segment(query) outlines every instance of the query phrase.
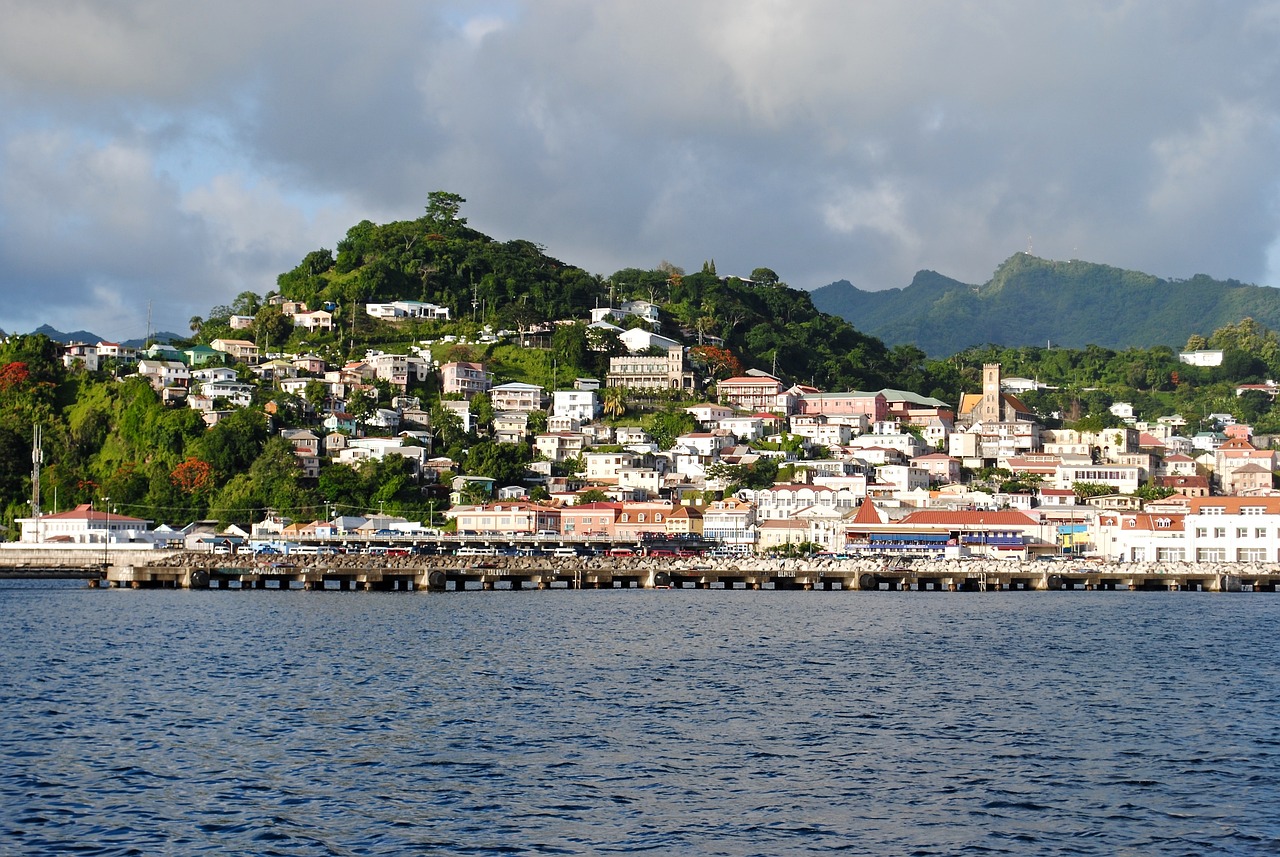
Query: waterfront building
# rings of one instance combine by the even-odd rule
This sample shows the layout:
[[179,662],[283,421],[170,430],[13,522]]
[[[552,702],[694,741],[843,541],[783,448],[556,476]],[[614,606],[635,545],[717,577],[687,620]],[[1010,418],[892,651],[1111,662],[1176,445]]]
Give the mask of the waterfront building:
[[530,535],[539,532],[561,533],[561,508],[518,501],[514,502],[479,505],[462,505],[444,511],[445,518],[456,520],[457,530],[515,535],[520,534]]
[[1280,497],[1200,497],[1190,499],[1190,508],[1184,520],[1185,558],[1199,562],[1280,562]]
[[70,511],[16,519],[21,528],[20,543],[27,544],[60,545],[67,546],[112,543],[127,543],[134,547],[152,547],[151,521],[117,513],[110,510],[97,510],[90,504],[80,504]]

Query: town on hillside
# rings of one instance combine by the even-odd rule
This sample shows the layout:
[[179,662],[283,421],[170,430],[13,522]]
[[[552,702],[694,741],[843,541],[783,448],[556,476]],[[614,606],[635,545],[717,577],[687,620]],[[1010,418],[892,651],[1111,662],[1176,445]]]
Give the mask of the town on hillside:
[[[291,448],[298,481],[318,480],[326,468],[395,460],[430,501],[425,518],[343,511],[338,503],[305,520],[289,509],[263,509],[258,519],[233,522],[196,521],[180,528],[121,508],[105,496],[67,510],[47,509],[41,496],[39,433],[34,452],[32,514],[18,518],[17,545],[83,550],[152,548],[272,554],[321,550],[448,551],[481,543],[493,551],[591,551],[631,545],[644,552],[954,558],[973,556],[1015,559],[1086,557],[1128,561],[1280,562],[1280,495],[1274,487],[1275,453],[1227,413],[1192,427],[1176,415],[1142,422],[1126,402],[1112,404],[1116,425],[1095,430],[1048,428],[1020,398],[1042,386],[1031,379],[1004,377],[999,363],[982,366],[981,388],[963,392],[955,404],[901,390],[822,390],[754,369],[716,379],[690,357],[696,347],[662,335],[654,303],[635,299],[591,311],[590,318],[562,320],[615,336],[625,350],[609,358],[604,378],[563,378],[551,388],[496,376],[482,361],[438,359],[439,348],[517,340],[525,345],[555,324],[422,341],[400,354],[374,350],[336,366],[316,354],[266,350],[248,339],[223,338],[181,349],[155,343],[141,352],[116,343],[69,343],[60,354],[69,370],[110,373],[119,383],[144,379],[167,408],[190,408],[210,428],[244,408],[258,407],[264,385],[302,402],[310,425],[291,425],[266,402],[272,432]],[[504,480],[476,472],[443,453],[449,431],[520,452]],[[332,331],[335,310],[274,296],[268,302],[302,331]],[[365,304],[370,318],[449,320],[449,309],[419,300]],[[658,430],[618,418],[656,400],[670,416]],[[1211,365],[1222,353],[1199,349],[1180,356],[1189,365]],[[429,409],[414,391],[429,381],[439,396]],[[255,317],[231,315],[230,328],[250,328]]]

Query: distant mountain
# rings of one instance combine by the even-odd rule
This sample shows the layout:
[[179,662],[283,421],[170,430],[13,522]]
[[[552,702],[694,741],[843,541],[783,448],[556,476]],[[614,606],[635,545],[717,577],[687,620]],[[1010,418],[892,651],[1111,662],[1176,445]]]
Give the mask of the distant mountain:
[[97,343],[102,339],[96,334],[83,330],[64,333],[46,324],[41,326],[32,332],[32,334],[42,334],[54,341],[64,344],[75,342]]
[[[95,343],[104,341],[104,337],[86,330],[80,330],[64,333],[46,324],[34,330],[31,334],[42,334],[54,341],[64,344],[74,342]],[[152,334],[151,340],[159,343],[166,344],[175,340],[181,340],[186,337],[168,331]],[[135,348],[140,348],[146,345],[147,339],[138,338],[125,341],[119,344]]]
[[906,288],[867,293],[842,280],[812,291],[813,303],[819,310],[843,317],[860,330],[884,340],[888,345],[913,344],[934,357],[953,354],[974,345],[1058,345],[1077,349],[1092,345],[1115,349],[1164,345],[1180,349],[1191,334],[1209,335],[1216,329],[1249,316],[1272,330],[1280,330],[1280,290],[1199,275],[1186,280],[1167,280],[1143,273],[1081,261],[1055,262],[1019,252],[1001,264],[986,284],[966,284],[931,271],[920,271]]

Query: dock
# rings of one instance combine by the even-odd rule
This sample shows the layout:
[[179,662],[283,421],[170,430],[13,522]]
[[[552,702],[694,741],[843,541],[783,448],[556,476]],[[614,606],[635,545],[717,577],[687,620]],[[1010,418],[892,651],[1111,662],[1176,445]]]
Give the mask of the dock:
[[300,557],[283,562],[189,554],[177,558],[157,559],[148,564],[113,565],[89,584],[124,588],[182,588],[239,590],[436,591],[551,589],[707,589],[938,592],[1063,591],[1140,591],[1275,592],[1280,581],[1280,568],[1274,564],[1224,563],[1065,563],[990,561],[919,561],[909,564],[872,560],[786,560],[756,557],[734,559],[613,557],[558,559],[543,557]]

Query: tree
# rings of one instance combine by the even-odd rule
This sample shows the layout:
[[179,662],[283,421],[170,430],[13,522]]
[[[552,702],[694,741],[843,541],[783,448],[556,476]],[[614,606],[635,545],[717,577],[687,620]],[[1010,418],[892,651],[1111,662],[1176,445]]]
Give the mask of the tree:
[[470,400],[469,409],[474,418],[474,423],[481,433],[488,433],[492,430],[492,426],[495,414],[492,403],[488,395],[484,393],[477,393]]
[[255,316],[261,307],[261,299],[257,293],[250,291],[242,291],[234,300],[230,308],[231,314],[251,316]]
[[362,422],[372,414],[377,404],[376,393],[364,388],[360,388],[353,391],[348,397],[346,406],[347,412],[356,418],[358,422]]
[[703,345],[691,348],[689,353],[691,361],[703,367],[703,371],[709,376],[719,380],[742,375],[744,371],[741,361],[727,348]]
[[1100,483],[1076,482],[1072,484],[1072,490],[1079,499],[1087,499],[1091,497],[1105,496],[1116,493],[1114,487]]
[[209,488],[213,483],[213,469],[211,465],[194,456],[188,456],[185,460],[171,471],[170,477],[173,484],[186,494],[196,494]]
[[734,465],[722,463],[712,464],[705,469],[708,478],[722,480],[725,484],[725,495],[730,495],[744,489],[756,490],[766,488],[773,484],[778,472],[777,458],[761,458],[750,464],[740,464]]
[[602,412],[605,417],[616,419],[621,418],[627,412],[627,393],[624,387],[607,387],[602,392]]
[[772,287],[779,285],[780,280],[778,274],[770,268],[764,267],[760,267],[752,270],[750,278],[754,283],[761,286]]
[[506,444],[485,440],[472,445],[465,458],[465,471],[468,475],[488,477],[494,479],[496,484],[501,486],[522,483],[525,476],[526,466],[531,459],[530,447],[522,444]]
[[450,226],[462,226],[466,225],[466,219],[459,216],[461,205],[467,201],[459,194],[443,191],[433,191],[428,194],[428,204],[426,208],[426,216],[429,223],[436,228],[442,228]]
[[530,434],[535,436],[546,432],[548,424],[548,413],[544,410],[536,410],[528,413],[528,418],[527,429]]
[[322,406],[327,397],[327,388],[323,383],[315,379],[307,380],[304,390],[304,397],[308,404],[315,410],[319,410]]
[[567,325],[557,325],[551,337],[551,351],[553,358],[563,366],[574,371],[584,371],[591,365],[589,340],[586,325],[580,322]]
[[692,415],[684,411],[668,409],[652,415],[647,430],[660,449],[671,449],[678,437],[693,431],[696,427],[696,421]]
[[603,490],[596,488],[592,488],[578,493],[575,500],[575,505],[585,505],[598,502],[608,502],[608,497]]
[[267,305],[258,310],[254,319],[254,331],[258,342],[264,347],[271,343],[281,344],[288,340],[293,331],[292,319],[284,314],[277,305]]

